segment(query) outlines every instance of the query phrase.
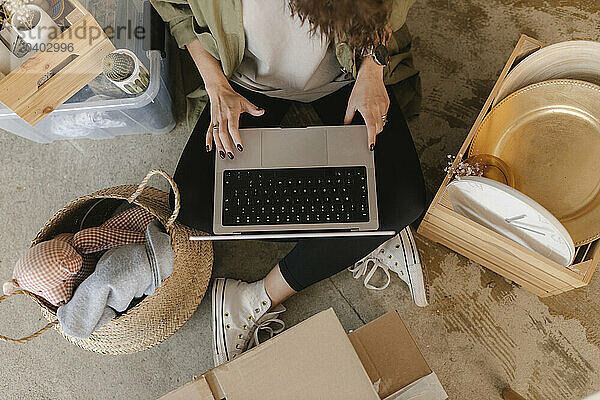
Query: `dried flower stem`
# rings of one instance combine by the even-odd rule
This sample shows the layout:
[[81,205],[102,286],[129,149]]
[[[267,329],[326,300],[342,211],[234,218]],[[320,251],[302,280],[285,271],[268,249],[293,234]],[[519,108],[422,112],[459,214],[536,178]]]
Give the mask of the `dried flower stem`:
[[451,155],[447,155],[448,161],[448,165],[443,171],[447,173],[451,173],[454,179],[459,179],[466,176],[483,176],[484,172],[486,166],[478,162],[474,164],[470,164],[465,161],[462,161],[455,165],[456,156]]
[[34,20],[36,16],[35,12],[31,10],[27,5],[30,4],[30,0],[0,0],[0,16],[2,16],[2,25],[11,25],[11,21],[14,16],[17,23],[32,30]]

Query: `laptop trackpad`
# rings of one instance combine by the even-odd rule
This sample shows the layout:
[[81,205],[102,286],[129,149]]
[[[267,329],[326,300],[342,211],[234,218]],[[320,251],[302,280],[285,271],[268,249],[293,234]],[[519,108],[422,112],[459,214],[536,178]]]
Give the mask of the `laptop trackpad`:
[[284,131],[261,131],[262,167],[294,167],[317,166],[325,166],[328,164],[327,149],[327,135],[325,129],[304,128],[288,129]]

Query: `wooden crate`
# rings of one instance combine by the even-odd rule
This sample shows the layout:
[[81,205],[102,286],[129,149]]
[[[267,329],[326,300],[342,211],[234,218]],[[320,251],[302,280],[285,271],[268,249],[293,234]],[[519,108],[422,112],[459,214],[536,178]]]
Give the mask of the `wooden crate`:
[[[452,179],[450,172],[444,180],[418,229],[420,234],[459,253],[520,285],[525,289],[541,297],[559,294],[588,284],[600,259],[600,240],[576,249],[575,263],[568,268],[564,267],[473,221],[455,212],[447,195],[446,186]],[[532,38],[522,35],[461,148],[455,161],[455,165],[465,158],[475,134],[487,113],[492,109],[491,104],[507,74],[522,59],[543,47],[542,43]]]
[[[65,18],[70,27],[52,41],[46,48],[53,49],[61,49],[60,45],[64,43],[68,47],[72,44],[72,51],[62,51],[55,52],[39,51],[19,67],[3,78],[0,82],[0,101],[31,125],[35,125],[71,97],[102,72],[102,62],[104,57],[115,49],[115,47],[91,14],[76,0],[68,0],[70,11]],[[53,75],[47,79],[49,73]]]

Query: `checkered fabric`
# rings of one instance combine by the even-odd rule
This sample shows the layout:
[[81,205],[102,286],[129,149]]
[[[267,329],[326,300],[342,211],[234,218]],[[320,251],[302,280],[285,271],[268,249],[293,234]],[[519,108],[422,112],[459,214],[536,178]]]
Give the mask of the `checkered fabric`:
[[145,235],[145,231],[149,223],[154,219],[153,215],[141,207],[136,207],[124,211],[114,216],[99,227],[86,229],[76,233],[73,239],[73,245],[80,254],[92,254],[107,250],[116,247],[128,244],[142,244],[146,242]]
[[[96,265],[102,254],[101,253],[97,254],[81,254],[82,258],[82,266],[75,278],[74,283],[74,287],[75,289],[89,276],[94,272]],[[73,239],[74,235],[69,233],[65,233],[55,237],[54,240],[61,240],[65,241],[71,245],[73,245]]]
[[152,214],[143,208],[138,206],[126,210],[114,216],[101,225],[103,228],[113,228],[141,232],[145,232],[148,226],[155,218]]
[[73,239],[74,235],[71,233],[62,233],[64,234],[60,234],[53,239],[54,240],[64,241],[65,242],[72,246],[73,246]]
[[13,279],[19,287],[41,296],[55,306],[59,306],[66,303],[71,298],[75,285],[75,279],[83,264],[83,259],[69,243],[69,234],[63,234],[56,239],[40,243],[29,249],[27,253],[17,261],[13,274]]
[[82,267],[77,275],[75,279],[75,289],[87,278],[94,272],[97,264],[99,260],[103,254],[103,252],[93,254],[81,254],[83,260]]
[[96,228],[89,228],[79,232],[75,236],[73,242],[76,249],[82,254],[91,254],[128,244],[140,243],[142,244],[146,242],[144,233],[126,230],[111,228],[98,227]]
[[13,274],[13,283],[20,288],[39,295],[55,306],[59,306],[69,301],[75,288],[94,271],[97,263],[105,250],[129,244],[142,244],[146,242],[145,231],[149,223],[154,219],[153,215],[141,207],[134,207],[122,212],[105,222],[101,227],[85,229],[73,235],[69,233],[61,234],[49,241],[43,242],[33,247],[17,262]]

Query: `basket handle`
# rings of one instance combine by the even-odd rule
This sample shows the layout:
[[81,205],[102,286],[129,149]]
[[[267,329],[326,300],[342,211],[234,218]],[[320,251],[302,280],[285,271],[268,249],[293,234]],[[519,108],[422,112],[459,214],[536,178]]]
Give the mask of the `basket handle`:
[[174,208],[173,213],[167,222],[165,228],[169,229],[173,225],[179,214],[180,208],[180,195],[177,184],[169,174],[163,170],[153,169],[147,175],[142,181],[139,185],[136,191],[129,197],[128,202],[133,203],[137,197],[141,194],[147,185],[151,177],[155,175],[160,175],[164,177],[169,183],[174,193],[175,200],[175,204]]
[[[33,334],[23,338],[19,339],[15,339],[6,337],[7,336],[0,335],[0,341],[10,342],[12,343],[21,344],[26,343],[34,339],[53,327],[58,324],[58,320],[49,323],[43,328]],[[8,295],[0,296],[0,303],[12,296],[18,294],[27,294],[26,291],[18,290]]]

